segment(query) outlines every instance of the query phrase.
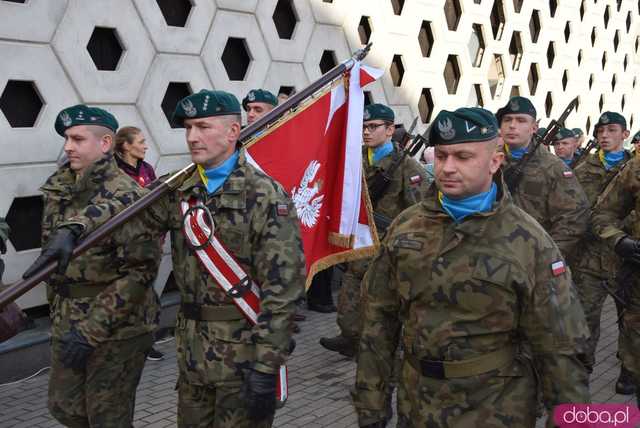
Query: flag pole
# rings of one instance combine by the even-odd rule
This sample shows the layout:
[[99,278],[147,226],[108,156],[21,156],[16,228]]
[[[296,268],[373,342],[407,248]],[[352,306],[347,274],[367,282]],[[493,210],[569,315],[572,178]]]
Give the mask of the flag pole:
[[[179,187],[186,177],[190,176],[197,167],[192,163],[163,181],[158,180],[150,185],[151,191],[97,228],[83,239],[74,250],[71,259],[75,258],[94,246],[116,229],[128,221],[168,192]],[[296,107],[321,88],[342,74],[351,69],[356,62],[364,59],[371,49],[372,44],[368,43],[365,47],[355,52],[352,57],[339,64],[302,90],[241,131],[238,142],[242,143],[250,138],[256,133],[268,127],[275,122],[289,110]],[[11,303],[48,278],[57,269],[57,262],[52,262],[28,278],[9,284],[4,290],[0,291],[0,309]]]

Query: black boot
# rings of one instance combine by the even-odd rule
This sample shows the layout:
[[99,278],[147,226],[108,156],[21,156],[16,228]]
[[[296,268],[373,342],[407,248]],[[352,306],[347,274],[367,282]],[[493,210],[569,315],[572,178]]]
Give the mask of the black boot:
[[616,381],[615,388],[616,393],[623,395],[633,395],[636,391],[636,386],[633,381],[631,373],[622,365],[618,380]]
[[340,354],[350,358],[354,357],[356,353],[356,341],[340,335],[332,338],[321,338],[319,342],[323,347],[331,351],[340,353]]

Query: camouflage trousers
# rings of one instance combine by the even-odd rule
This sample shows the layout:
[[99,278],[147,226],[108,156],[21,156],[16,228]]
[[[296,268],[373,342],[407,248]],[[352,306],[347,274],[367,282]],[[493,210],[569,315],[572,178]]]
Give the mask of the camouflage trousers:
[[[600,334],[601,315],[604,303],[609,293],[606,288],[612,289],[616,288],[609,281],[585,271],[575,268],[573,272],[573,277],[584,312],[590,333],[590,337],[587,343],[586,363],[590,372],[595,364],[595,355]],[[625,339],[620,331],[619,340],[619,347]]]
[[190,384],[179,379],[177,386],[178,392],[178,427],[183,428],[268,428],[272,426],[273,417],[263,421],[253,421],[248,419],[243,397],[241,391],[241,383],[227,383],[214,387],[209,387]]
[[131,427],[134,413],[136,389],[142,373],[147,353],[154,342],[150,334],[125,340],[106,342],[97,347],[89,359],[86,370],[80,371],[65,368],[60,361],[62,343],[56,339],[52,339],[51,354],[51,366],[48,396],[48,407],[54,418],[64,425],[72,428],[99,427]]
[[342,280],[342,284],[337,301],[337,323],[340,328],[342,336],[355,340],[359,338],[360,334],[361,312],[361,287],[362,277],[353,272],[350,268],[344,274]]
[[[622,324],[621,335],[623,338],[623,346],[620,347],[620,357],[625,367],[632,373],[636,386],[640,388],[640,352],[637,351],[640,349],[640,274],[635,272],[626,294],[626,302],[627,304],[622,317]],[[638,397],[640,402],[640,393],[637,392]]]
[[500,369],[476,376],[452,379],[437,379],[424,376],[405,360],[402,369],[402,378],[398,392],[398,426],[421,428],[425,427],[434,428],[481,427],[534,427],[536,423],[536,382],[530,361],[517,359],[514,363],[517,369]]

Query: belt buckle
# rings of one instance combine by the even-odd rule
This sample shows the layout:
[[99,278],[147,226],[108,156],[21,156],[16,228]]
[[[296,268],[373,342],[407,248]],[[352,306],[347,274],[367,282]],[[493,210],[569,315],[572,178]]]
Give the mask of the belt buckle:
[[420,360],[421,370],[423,375],[427,377],[438,379],[446,379],[445,374],[444,365],[443,361],[428,360]]

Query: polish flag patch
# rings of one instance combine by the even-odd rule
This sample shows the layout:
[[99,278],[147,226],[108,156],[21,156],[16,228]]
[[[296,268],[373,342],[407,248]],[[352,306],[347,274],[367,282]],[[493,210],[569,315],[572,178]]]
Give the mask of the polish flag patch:
[[565,171],[564,170],[563,175],[566,178],[570,178],[574,176],[573,172],[571,171]]
[[566,266],[564,262],[565,261],[560,260],[552,263],[551,266],[552,273],[554,276],[558,276],[566,272]]
[[410,183],[413,185],[417,184],[422,182],[422,177],[419,175],[415,175],[411,177],[410,178]]

